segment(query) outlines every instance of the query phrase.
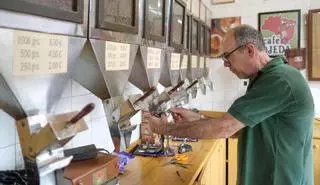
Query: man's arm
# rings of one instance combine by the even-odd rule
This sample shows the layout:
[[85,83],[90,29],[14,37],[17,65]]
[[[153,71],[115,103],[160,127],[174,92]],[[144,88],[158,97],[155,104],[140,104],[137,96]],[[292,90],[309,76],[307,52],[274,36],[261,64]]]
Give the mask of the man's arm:
[[181,137],[207,138],[227,138],[233,135],[240,130],[245,127],[245,125],[231,116],[228,112],[223,117],[219,118],[202,119],[197,121],[181,123],[173,124],[165,124],[157,125],[152,123],[150,127],[159,127],[154,129],[154,131],[163,134],[176,136]]

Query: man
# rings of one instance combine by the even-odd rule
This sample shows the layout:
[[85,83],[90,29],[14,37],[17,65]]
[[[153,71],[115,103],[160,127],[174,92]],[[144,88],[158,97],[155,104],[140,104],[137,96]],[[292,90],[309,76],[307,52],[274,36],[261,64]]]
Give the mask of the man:
[[313,127],[314,106],[312,97],[307,83],[298,70],[286,64],[285,58],[280,57],[271,59],[267,54],[263,39],[257,30],[247,25],[242,25],[229,31],[226,36],[223,45],[224,54],[222,58],[226,67],[241,79],[251,79],[246,94],[235,101],[224,116],[217,119],[203,118],[198,114],[184,109],[176,108],[172,110],[176,122],[183,122],[178,124],[168,124],[165,118],[157,118],[147,114],[150,124],[153,131],[157,133],[185,137],[210,138],[227,138],[239,133],[238,148],[238,175],[237,184],[242,185],[313,185],[312,131]]

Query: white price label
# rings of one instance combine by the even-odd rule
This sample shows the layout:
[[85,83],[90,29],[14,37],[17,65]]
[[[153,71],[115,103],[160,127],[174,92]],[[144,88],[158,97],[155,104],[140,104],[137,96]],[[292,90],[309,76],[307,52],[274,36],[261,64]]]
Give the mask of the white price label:
[[129,66],[130,50],[130,45],[128,44],[113,42],[106,41],[105,52],[105,67],[106,71],[126,70],[129,70]]
[[199,68],[203,69],[205,66],[205,62],[204,57],[200,57],[199,66]]
[[171,70],[179,70],[180,62],[180,54],[176,53],[172,53],[171,56]]
[[48,34],[31,32],[23,31],[15,31],[13,41],[13,74],[18,76],[33,75],[46,74],[63,73],[67,73],[68,61],[68,37],[66,36],[52,35]]
[[181,69],[187,69],[188,61],[188,55],[184,55],[183,58],[181,66]]
[[147,53],[147,68],[149,69],[156,68],[160,68],[161,56],[161,49],[155,48],[153,48],[149,47]]
[[192,55],[191,66],[191,68],[197,68],[198,60],[198,56]]

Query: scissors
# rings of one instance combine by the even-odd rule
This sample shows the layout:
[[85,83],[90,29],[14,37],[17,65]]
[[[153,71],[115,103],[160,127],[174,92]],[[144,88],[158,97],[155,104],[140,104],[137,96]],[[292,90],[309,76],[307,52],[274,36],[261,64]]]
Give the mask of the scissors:
[[189,155],[185,154],[176,154],[173,158],[163,165],[167,165],[171,164],[176,165],[183,168],[187,168],[187,165],[192,165],[188,163],[184,163],[187,161],[188,161],[189,157]]

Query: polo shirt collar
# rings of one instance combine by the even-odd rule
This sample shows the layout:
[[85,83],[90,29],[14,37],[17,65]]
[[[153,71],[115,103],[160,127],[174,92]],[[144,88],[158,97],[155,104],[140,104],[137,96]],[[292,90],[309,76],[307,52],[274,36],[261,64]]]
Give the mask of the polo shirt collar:
[[261,71],[262,73],[266,72],[271,69],[279,65],[287,63],[287,62],[283,56],[279,56],[274,58],[269,62],[268,63]]

